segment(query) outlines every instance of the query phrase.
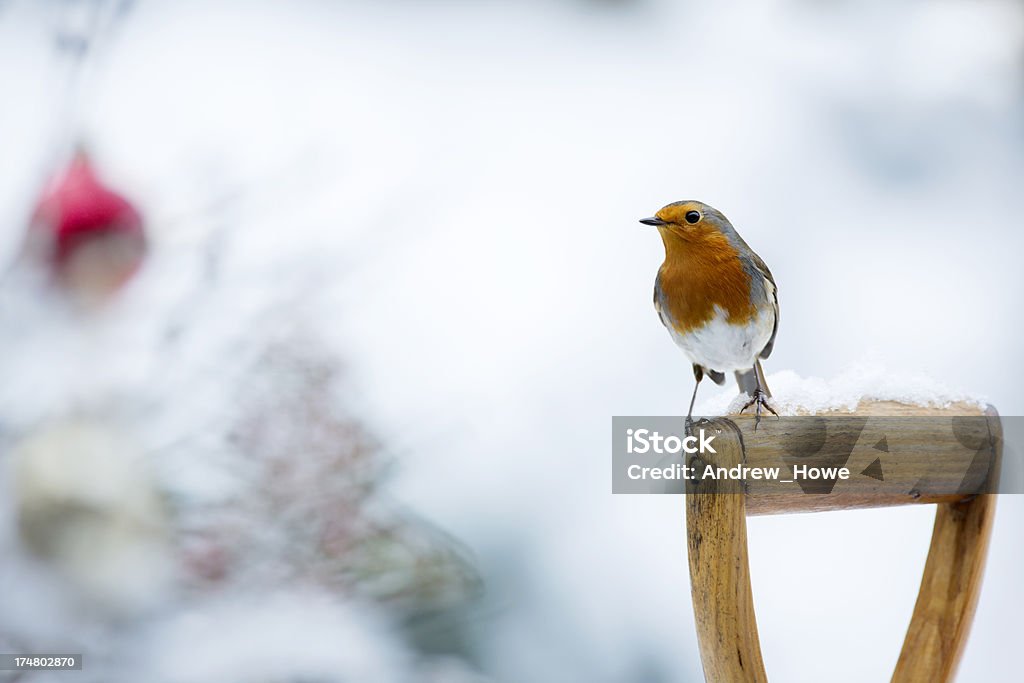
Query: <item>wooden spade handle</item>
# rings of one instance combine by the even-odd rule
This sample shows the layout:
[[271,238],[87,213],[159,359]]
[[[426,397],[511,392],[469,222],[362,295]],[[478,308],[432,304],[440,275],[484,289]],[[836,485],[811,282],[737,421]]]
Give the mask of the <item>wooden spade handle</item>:
[[[995,514],[996,494],[984,494],[963,503],[938,505],[929,552],[913,614],[892,679],[894,683],[912,683],[918,681],[952,681],[965,646],[979,597],[985,561]],[[999,473],[1002,447],[1001,425],[994,407],[989,407],[985,413],[993,433],[994,455],[990,473],[990,490],[994,490]]]
[[[886,489],[861,476],[861,485],[872,490],[861,492],[855,479],[842,491],[817,496],[800,493],[759,497],[747,483],[716,478],[687,483],[686,509],[691,586],[699,648],[707,682],[767,682],[759,641],[750,580],[745,517],[751,513],[748,503],[755,501],[755,513],[845,509],[849,507],[876,507],[905,503],[938,502],[931,544],[915,608],[892,680],[897,683],[940,683],[952,680],[966,641],[980,591],[983,569],[994,517],[995,495],[976,495],[967,490],[931,500],[896,490],[900,483],[894,479]],[[920,409],[889,403],[869,403],[858,408],[857,415],[927,415],[948,416],[986,417],[991,449],[980,448],[972,472],[982,467],[981,475],[964,479],[979,490],[995,491],[994,480],[998,476],[1002,434],[997,413],[991,408],[983,411],[974,406],[956,405],[946,409]],[[772,448],[772,441],[761,436],[751,438],[752,422],[736,417],[713,420],[711,427],[720,430],[716,454],[699,455],[700,463],[728,467],[752,462],[767,457],[757,449]],[[936,433],[937,447],[929,453],[927,434],[905,434],[903,454],[932,458],[939,477],[945,476],[943,441],[947,435]]]
[[981,495],[967,503],[938,505],[930,548],[915,608],[892,679],[893,683],[940,682],[952,680],[965,646],[980,592],[981,582],[995,508],[995,495]]
[[[688,483],[685,497],[691,591],[695,614],[699,648],[707,682],[767,682],[761,653],[753,603],[748,560],[745,501],[740,482],[729,480],[709,480],[698,484]],[[737,426],[728,420],[717,420],[714,425],[736,438],[722,439],[715,458],[715,464],[731,467],[742,462],[743,454]]]

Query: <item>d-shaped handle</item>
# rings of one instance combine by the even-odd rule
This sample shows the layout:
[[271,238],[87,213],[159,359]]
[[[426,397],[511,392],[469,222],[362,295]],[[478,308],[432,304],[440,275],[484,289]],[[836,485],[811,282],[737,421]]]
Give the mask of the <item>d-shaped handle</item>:
[[[874,484],[869,496],[850,489],[809,497],[800,493],[760,496],[742,482],[726,479],[710,479],[687,483],[686,514],[691,591],[700,652],[706,680],[712,683],[767,682],[758,634],[750,580],[745,519],[751,513],[846,509],[850,507],[874,507],[917,502],[937,502],[936,520],[918,597],[892,682],[951,682],[964,648],[978,599],[995,509],[995,494],[966,491],[932,497],[881,490]],[[745,440],[753,450],[771,448],[771,439],[755,436],[746,417],[713,420],[711,427],[719,430],[713,465],[729,467],[766,457],[765,452],[744,453]],[[998,475],[1002,436],[998,414],[990,407],[985,412],[961,405],[944,410],[927,409],[928,415],[972,415],[987,420],[988,443],[979,449],[973,468],[982,467],[978,490],[995,491],[993,483]],[[897,404],[878,403],[861,406],[858,415],[907,415],[911,409]],[[922,443],[908,454],[942,460],[943,450],[929,452],[928,434],[907,436]],[[941,477],[948,469],[940,461],[934,469]]]

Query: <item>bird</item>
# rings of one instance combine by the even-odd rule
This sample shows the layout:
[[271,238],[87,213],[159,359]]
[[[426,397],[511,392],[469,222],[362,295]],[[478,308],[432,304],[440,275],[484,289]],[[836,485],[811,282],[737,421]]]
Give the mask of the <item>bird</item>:
[[738,387],[751,398],[740,410],[756,405],[755,430],[760,422],[762,407],[779,416],[767,399],[771,396],[760,361],[769,357],[773,350],[778,329],[779,309],[776,282],[764,261],[747,245],[727,218],[720,211],[700,201],[686,200],[667,204],[652,217],[641,219],[640,224],[658,227],[665,249],[665,258],[657,273],[653,297],[654,307],[673,340],[691,360],[696,381],[685,424],[690,426],[698,388],[705,374],[718,385],[725,383],[725,372],[734,371]]

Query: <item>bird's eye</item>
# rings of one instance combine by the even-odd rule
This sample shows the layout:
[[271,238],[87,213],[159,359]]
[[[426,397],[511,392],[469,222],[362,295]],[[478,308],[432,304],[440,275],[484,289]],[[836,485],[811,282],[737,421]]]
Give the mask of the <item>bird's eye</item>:
[[690,211],[685,214],[685,218],[686,222],[691,224],[695,224],[701,220],[701,214],[697,211]]

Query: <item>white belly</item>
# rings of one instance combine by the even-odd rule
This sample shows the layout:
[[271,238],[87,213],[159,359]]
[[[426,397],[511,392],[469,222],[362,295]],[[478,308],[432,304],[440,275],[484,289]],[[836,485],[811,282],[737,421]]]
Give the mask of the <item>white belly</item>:
[[679,333],[669,327],[672,338],[692,361],[710,370],[726,372],[751,368],[770,338],[774,324],[773,315],[770,309],[762,312],[746,324],[734,325],[726,322],[726,313],[716,305],[714,317],[703,326],[684,334]]

